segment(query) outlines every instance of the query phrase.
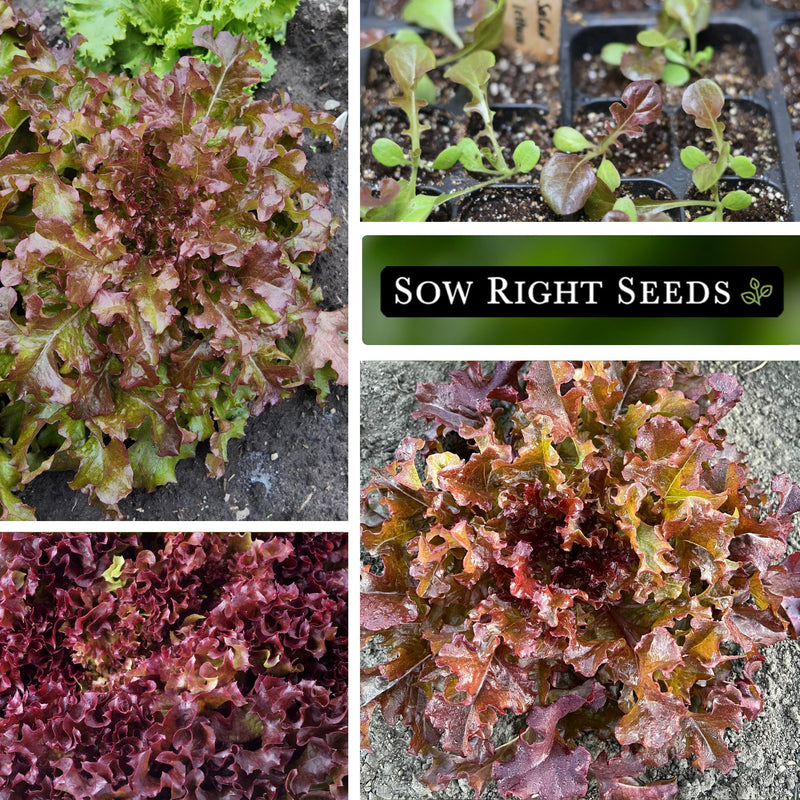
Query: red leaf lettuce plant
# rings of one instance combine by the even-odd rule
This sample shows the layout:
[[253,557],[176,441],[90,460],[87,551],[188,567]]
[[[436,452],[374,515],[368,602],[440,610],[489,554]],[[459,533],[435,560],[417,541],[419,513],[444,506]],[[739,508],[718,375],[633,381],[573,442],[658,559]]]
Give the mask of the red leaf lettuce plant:
[[46,469],[75,469],[73,486],[110,514],[118,513],[116,504],[136,486],[149,489],[174,480],[175,463],[194,454],[199,441],[210,440],[209,472],[222,475],[229,439],[242,436],[249,415],[290,396],[299,385],[313,385],[323,398],[331,381],[346,383],[345,310],[323,311],[307,268],[325,248],[336,224],[328,207],[329,189],[311,178],[302,147],[304,129],[336,140],[331,118],[280,98],[254,102],[244,90],[259,81],[259,71],[249,63],[259,53],[243,38],[199,28],[194,39],[220,62],[214,66],[186,57],[163,79],[148,71],[137,78],[92,73],[75,65],[72,51],[49,51],[29,22],[0,0],[0,246],[4,254],[0,274],[0,491],[2,518],[27,519],[34,515],[14,494]]
[[346,797],[346,538],[343,534],[71,533],[1,533],[0,538],[0,797],[33,800],[98,800],[115,797],[193,800],[300,798],[327,800]]
[[[489,378],[475,364],[454,373],[451,385],[420,385],[417,396],[430,427],[425,439],[405,439],[392,463],[377,473],[364,492],[363,543],[377,564],[363,573],[362,624],[366,641],[376,638],[388,651],[388,660],[363,675],[365,736],[374,711],[411,728],[411,751],[433,758],[422,782],[435,791],[463,776],[478,794],[493,779],[501,795],[565,800],[586,795],[589,777],[597,782],[601,799],[658,800],[677,797],[674,781],[639,782],[647,769],[688,757],[697,768],[730,771],[735,757],[725,744],[725,733],[757,715],[763,703],[753,675],[764,659],[760,649],[799,633],[800,554],[784,557],[793,514],[800,508],[800,488],[782,474],[771,483],[780,500],[774,513],[719,424],[742,394],[733,376],[689,374],[663,363],[534,363],[519,383],[520,362],[500,364]],[[580,741],[588,731],[611,745],[595,759]],[[512,734],[501,735],[498,721],[509,718],[517,722]]]

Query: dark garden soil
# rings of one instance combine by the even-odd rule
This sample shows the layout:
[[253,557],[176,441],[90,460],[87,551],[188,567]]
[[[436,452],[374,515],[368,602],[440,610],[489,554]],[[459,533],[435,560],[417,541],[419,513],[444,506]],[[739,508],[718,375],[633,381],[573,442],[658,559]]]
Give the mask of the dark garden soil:
[[[318,405],[313,391],[304,388],[286,402],[267,409],[259,418],[249,420],[245,439],[231,442],[225,479],[209,479],[204,464],[206,449],[200,447],[194,460],[181,462],[176,469],[178,482],[150,493],[138,490],[119,505],[128,518],[142,520],[339,520],[347,518],[347,388],[336,387],[324,407]],[[269,96],[280,87],[292,100],[337,116],[347,108],[347,4],[338,0],[302,0],[295,17],[289,24],[286,44],[272,49],[279,66],[268,87],[260,90]],[[332,309],[347,304],[347,141],[344,135],[337,151],[322,142],[308,142],[309,163],[317,179],[325,180],[332,190],[332,207],[341,224],[329,251],[318,258],[311,271],[324,292],[324,308]],[[102,520],[102,512],[88,504],[87,497],[69,488],[70,474],[42,474],[24,493],[23,500],[34,507],[40,520]],[[38,9],[43,18],[44,34],[52,44],[64,39],[59,0],[18,0],[17,6],[28,13]]]
[[[754,198],[752,203],[748,208],[732,212],[730,218],[736,222],[785,221],[788,214],[788,204],[782,193],[769,184],[759,181],[744,181],[724,179],[721,184],[722,188],[721,194],[738,189],[744,189]],[[708,213],[711,209],[700,207],[688,207],[685,212],[688,220],[700,215]],[[690,200],[703,196],[692,190],[687,196]]]
[[495,221],[499,222],[516,221],[557,221],[559,217],[549,207],[541,197],[538,188],[517,186],[492,186],[475,192],[467,197],[462,206],[459,219],[463,221]]
[[549,109],[554,120],[560,111],[559,86],[559,72],[558,65],[545,65],[536,63],[521,53],[511,51],[502,46],[498,49],[496,63],[489,86],[489,95],[491,104],[528,103],[544,103]]
[[[765,650],[766,661],[756,677],[764,693],[764,711],[751,723],[746,722],[742,732],[728,735],[728,745],[737,752],[736,765],[727,775],[711,768],[702,774],[686,761],[665,768],[663,777],[677,776],[680,800],[789,800],[800,795],[800,641],[786,641]],[[796,362],[717,362],[701,365],[704,372],[722,371],[736,374],[744,390],[742,402],[723,421],[731,441],[747,454],[747,461],[762,486],[768,486],[772,476],[784,471],[796,480],[800,477],[800,399],[800,364]],[[418,381],[444,382],[455,365],[447,362],[368,362],[362,365],[361,386],[362,437],[361,442],[361,484],[366,485],[372,468],[382,467],[392,459],[396,447],[405,436],[421,435],[426,423],[410,418],[417,405],[413,395]],[[370,736],[374,752],[361,754],[361,800],[474,800],[474,793],[464,780],[453,783],[444,792],[430,793],[418,779],[428,765],[425,759],[407,754],[408,736],[402,725],[391,729],[378,714],[372,721]],[[800,549],[800,520],[789,539],[790,552]],[[480,800],[499,800],[499,795],[492,783]],[[364,659],[375,663],[375,653],[365,652]],[[597,799],[597,793],[590,788],[589,798]]]

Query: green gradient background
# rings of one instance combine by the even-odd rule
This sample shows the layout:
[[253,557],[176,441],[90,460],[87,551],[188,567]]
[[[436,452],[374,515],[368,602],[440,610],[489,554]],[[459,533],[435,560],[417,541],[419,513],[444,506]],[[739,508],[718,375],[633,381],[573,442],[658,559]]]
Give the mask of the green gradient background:
[[[366,236],[363,240],[363,342],[374,345],[409,344],[742,344],[800,344],[800,236],[629,236],[559,236]],[[590,319],[550,318],[385,318],[380,311],[380,272],[384,266],[435,266],[444,265],[483,266],[591,265],[604,266],[690,266],[704,264],[738,269],[754,266],[778,265],[785,275],[785,306],[781,317],[765,319],[729,318],[610,318]]]

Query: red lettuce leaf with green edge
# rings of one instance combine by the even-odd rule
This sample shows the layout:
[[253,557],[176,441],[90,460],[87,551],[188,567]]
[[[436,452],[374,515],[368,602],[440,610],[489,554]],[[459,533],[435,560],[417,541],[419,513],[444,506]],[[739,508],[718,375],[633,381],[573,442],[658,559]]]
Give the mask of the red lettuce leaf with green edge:
[[[520,377],[520,362],[507,362],[487,376],[476,363],[454,373],[451,385],[420,385],[418,415],[432,423],[422,439],[405,439],[388,467],[376,471],[363,493],[362,543],[369,555],[362,586],[363,641],[382,646],[386,659],[363,672],[362,735],[367,748],[373,714],[411,729],[410,750],[432,760],[421,780],[435,792],[464,777],[478,795],[494,779],[502,796],[583,797],[594,779],[603,798],[670,800],[678,792],[673,780],[647,781],[647,768],[666,766],[670,759],[690,759],[696,768],[730,770],[736,763],[724,737],[761,712],[761,694],[753,676],[763,660],[762,648],[797,634],[800,621],[800,559],[784,555],[793,517],[800,506],[800,488],[783,474],[773,480],[777,511],[752,477],[742,456],[726,439],[720,423],[742,396],[734,376],[698,374],[690,364],[661,362],[536,362]],[[586,732],[617,743],[616,755],[593,758],[580,742]],[[514,718],[513,733],[500,734],[499,721]]]
[[71,533],[0,533],[0,795],[38,800],[73,800],[103,797],[243,798],[311,798],[345,800],[346,789],[347,635],[346,622],[347,556],[345,534]]
[[250,61],[258,52],[242,37],[223,32],[214,38],[209,26],[196,30],[195,42],[218,56],[219,65],[184,57],[163,79],[148,71],[135,78],[92,73],[75,65],[71,50],[51,52],[28,22],[0,0],[0,41],[6,58],[0,61],[0,245],[0,493],[1,519],[29,519],[35,513],[14,496],[40,473],[51,469],[74,470],[73,486],[111,515],[118,515],[117,503],[135,487],[150,489],[174,480],[177,461],[194,456],[198,442],[209,440],[208,469],[215,477],[223,474],[229,440],[243,436],[247,419],[308,384],[324,399],[332,382],[346,383],[346,311],[324,311],[308,268],[336,228],[327,186],[313,180],[302,148],[304,131],[337,140],[332,118],[280,97],[255,102],[245,90],[260,79]]

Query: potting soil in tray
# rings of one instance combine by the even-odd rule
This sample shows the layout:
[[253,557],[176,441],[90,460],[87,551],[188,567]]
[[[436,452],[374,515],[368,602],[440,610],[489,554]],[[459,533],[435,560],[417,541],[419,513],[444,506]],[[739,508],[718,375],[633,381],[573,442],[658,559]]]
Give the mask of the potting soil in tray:
[[[549,66],[532,63],[520,55],[500,48],[489,86],[496,128],[508,158],[519,140],[532,138],[543,152],[540,164],[531,175],[448,202],[437,218],[473,220],[480,207],[479,219],[489,219],[496,204],[499,219],[538,220],[555,218],[539,199],[536,184],[541,166],[553,153],[551,133],[558,125],[572,125],[592,139],[629,80],[599,58],[602,47],[609,42],[634,42],[638,31],[654,26],[660,0],[567,0],[561,26],[560,65]],[[721,118],[734,153],[752,157],[758,171],[753,181],[739,180],[736,184],[755,196],[753,208],[731,214],[735,220],[800,220],[800,0],[714,0],[710,26],[699,36],[699,48],[711,44],[716,52],[706,75],[718,82],[727,96]],[[614,160],[625,180],[624,189],[633,197],[657,187],[659,196],[695,197],[690,171],[681,164],[678,151],[690,143],[711,151],[709,139],[679,107],[683,88],[662,85],[665,107],[660,121],[646,127],[644,138],[627,142],[623,151],[615,151]],[[381,53],[365,50],[362,62],[365,106],[362,112],[362,178],[374,186],[385,176],[403,177],[403,170],[382,168],[371,156],[370,147],[377,136],[388,135],[403,144],[396,120],[384,128],[381,118],[389,107],[387,93],[370,90],[390,78]],[[424,110],[430,120],[443,120],[449,130],[427,132],[427,149],[438,152],[471,130],[472,122],[462,112],[467,93],[461,90],[440,99],[438,106]],[[362,30],[378,28],[391,32],[405,26],[399,18],[403,3],[386,0],[362,0]],[[456,168],[446,172],[422,170],[420,179],[430,193],[444,193],[478,183],[480,179]],[[457,21],[466,28],[468,3],[456,3]],[[691,214],[679,212],[678,219],[689,219]]]

